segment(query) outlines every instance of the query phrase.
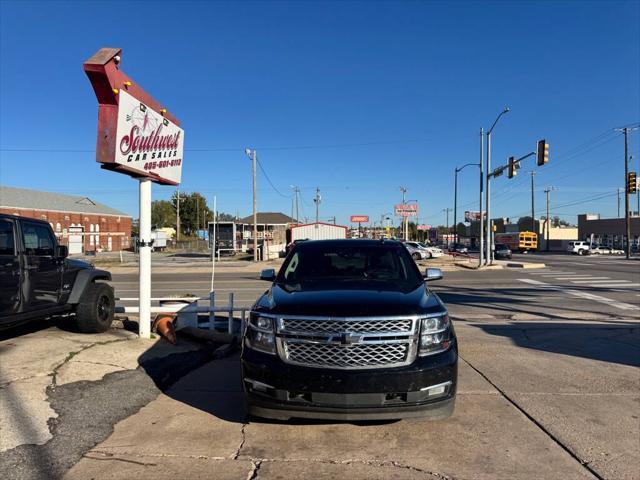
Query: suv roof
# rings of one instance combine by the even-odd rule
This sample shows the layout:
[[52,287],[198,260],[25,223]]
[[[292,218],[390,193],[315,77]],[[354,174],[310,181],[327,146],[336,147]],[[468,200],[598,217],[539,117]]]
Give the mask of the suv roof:
[[22,220],[27,220],[31,222],[35,222],[40,223],[44,225],[50,226],[49,222],[45,220],[37,219],[34,218],[15,215],[8,214],[4,214],[0,213],[0,219],[7,218],[5,219]]

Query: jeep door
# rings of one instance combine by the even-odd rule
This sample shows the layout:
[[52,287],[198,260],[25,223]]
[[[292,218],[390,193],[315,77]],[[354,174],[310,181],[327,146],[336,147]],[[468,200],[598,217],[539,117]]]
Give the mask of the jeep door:
[[0,317],[11,315],[17,313],[20,307],[21,291],[21,277],[20,260],[17,249],[16,234],[16,227],[15,222],[11,219],[4,218],[0,220]]
[[60,262],[55,256],[56,241],[50,228],[47,225],[22,219],[21,224],[23,245],[24,249],[25,269],[23,287],[23,294],[25,299],[24,310],[33,310],[57,306],[62,277]]

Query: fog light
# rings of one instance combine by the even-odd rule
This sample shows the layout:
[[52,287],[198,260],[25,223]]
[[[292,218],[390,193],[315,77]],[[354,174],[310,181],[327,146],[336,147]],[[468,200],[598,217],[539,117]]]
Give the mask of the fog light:
[[421,391],[426,391],[429,397],[441,396],[447,393],[452,384],[452,381],[448,381],[443,383],[422,388]]

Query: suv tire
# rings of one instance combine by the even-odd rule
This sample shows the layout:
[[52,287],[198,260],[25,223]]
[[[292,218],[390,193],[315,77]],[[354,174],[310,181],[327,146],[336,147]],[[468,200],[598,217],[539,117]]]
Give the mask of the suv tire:
[[113,320],[115,307],[114,292],[112,287],[105,283],[93,283],[88,285],[81,300],[76,309],[76,325],[79,331],[83,333],[102,333],[109,329]]
[[416,252],[415,252],[412,254],[412,258],[417,261],[417,260],[421,260],[421,256],[420,253]]

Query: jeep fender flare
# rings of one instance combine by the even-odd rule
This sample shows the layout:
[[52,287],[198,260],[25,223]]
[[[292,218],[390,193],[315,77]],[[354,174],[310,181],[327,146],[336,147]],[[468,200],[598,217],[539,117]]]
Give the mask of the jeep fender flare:
[[75,304],[79,303],[86,289],[86,287],[97,280],[102,280],[111,281],[111,274],[107,271],[95,269],[89,270],[80,270],[75,278],[74,285],[68,300],[67,303],[71,304]]

